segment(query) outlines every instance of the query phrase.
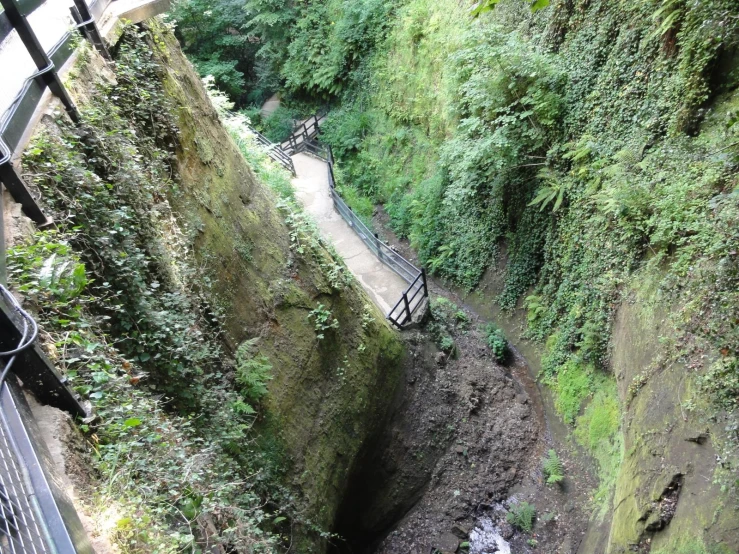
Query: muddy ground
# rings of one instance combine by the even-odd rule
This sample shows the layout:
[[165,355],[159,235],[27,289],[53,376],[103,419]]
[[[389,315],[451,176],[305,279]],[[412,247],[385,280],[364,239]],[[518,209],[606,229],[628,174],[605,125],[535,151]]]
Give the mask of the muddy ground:
[[[456,356],[447,356],[434,345],[429,334],[428,321],[417,330],[406,333],[413,357],[391,426],[367,458],[364,471],[342,512],[348,514],[340,528],[347,540],[338,551],[385,554],[423,554],[456,552],[491,553],[496,552],[576,554],[589,521],[592,503],[591,494],[597,484],[593,463],[571,439],[569,432],[554,413],[548,391],[540,389],[527,362],[512,343],[512,353],[505,365],[495,362],[483,331],[486,321],[441,283],[430,281],[431,299],[442,296],[457,304],[468,321],[448,328],[455,342]],[[537,514],[532,532],[524,532],[505,521],[509,507],[524,501],[535,505]],[[399,239],[388,230],[386,214],[378,209],[374,223],[382,238],[415,264],[418,260],[406,241]],[[552,447],[563,462],[565,479],[560,485],[545,485],[541,460]],[[485,542],[485,530],[492,530],[503,543]]]

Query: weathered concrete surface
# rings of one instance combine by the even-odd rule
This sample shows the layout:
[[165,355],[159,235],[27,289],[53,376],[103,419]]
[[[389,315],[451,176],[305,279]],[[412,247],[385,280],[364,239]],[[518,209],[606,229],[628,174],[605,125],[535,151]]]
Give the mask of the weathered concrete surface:
[[326,163],[302,153],[292,156],[297,176],[293,181],[297,196],[306,209],[315,219],[323,235],[332,241],[338,252],[345,260],[349,268],[380,309],[387,314],[399,299],[408,285],[402,278],[381,262],[375,256],[354,231],[334,209],[329,189]]
[[266,118],[270,116],[280,105],[280,99],[278,94],[275,94],[268,98],[261,109],[262,116]]

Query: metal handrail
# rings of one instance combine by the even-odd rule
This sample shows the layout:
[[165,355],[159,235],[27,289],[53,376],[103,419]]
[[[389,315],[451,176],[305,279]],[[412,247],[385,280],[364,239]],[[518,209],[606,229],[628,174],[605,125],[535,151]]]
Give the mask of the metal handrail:
[[295,175],[295,171],[294,164],[291,157],[284,151],[281,145],[273,143],[266,137],[250,126],[249,129],[254,135],[258,143],[266,147],[267,154],[275,161],[279,163],[294,175]]
[[413,315],[423,303],[423,299],[429,297],[425,271],[418,268],[393,249],[379,239],[378,234],[373,232],[354,212],[342,198],[337,190],[333,169],[334,159],[330,145],[321,144],[315,138],[320,132],[320,120],[323,116],[315,115],[299,125],[287,141],[282,143],[282,148],[292,154],[306,152],[326,162],[329,188],[335,209],[356,233],[365,244],[378,258],[382,262],[409,284],[399,300],[386,316],[398,329],[412,321]]
[[[367,226],[353,211],[341,197],[337,190],[333,170],[334,160],[331,147],[327,146],[324,150],[331,196],[338,213],[342,216],[379,260],[391,269],[409,284],[400,299],[387,315],[388,319],[400,329],[412,320],[413,315],[423,303],[423,299],[428,297],[428,291],[426,275],[424,270],[418,268],[393,249],[379,239],[378,235],[370,230]],[[423,295],[414,303],[421,291]]]
[[[38,70],[25,80],[20,90],[0,117],[0,179],[16,201],[21,204],[24,213],[39,225],[47,225],[49,221],[23,179],[10,161],[15,152],[47,87],[62,103],[65,110],[74,123],[79,123],[79,113],[57,73],[57,68],[62,66],[73,54],[73,33],[80,29],[100,53],[109,58],[108,52],[96,26],[93,16],[83,0],[74,0],[72,10],[78,23],[73,31],[65,33],[48,52],[44,50],[25,17],[45,2],[38,0],[0,0],[5,11],[0,16],[0,39],[15,29]],[[106,6],[111,0],[98,0],[96,6]],[[4,253],[0,244],[0,256]]]

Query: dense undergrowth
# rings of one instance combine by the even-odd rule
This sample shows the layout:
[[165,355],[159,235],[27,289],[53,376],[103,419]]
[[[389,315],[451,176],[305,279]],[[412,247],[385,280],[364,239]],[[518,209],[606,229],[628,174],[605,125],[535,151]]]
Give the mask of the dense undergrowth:
[[[693,400],[735,429],[739,397],[738,258],[739,76],[739,20],[734,2],[559,0],[533,15],[524,1],[507,0],[475,20],[462,3],[421,0],[401,2],[324,0],[285,7],[251,1],[245,28],[262,42],[255,59],[269,60],[269,81],[295,97],[336,100],[322,137],[334,147],[345,197],[358,213],[369,219],[376,203],[383,203],[395,232],[410,239],[422,262],[433,272],[468,290],[474,288],[500,255],[506,259],[504,286],[495,299],[503,309],[525,308],[528,336],[546,344],[541,377],[555,390],[557,410],[575,427],[575,436],[600,459],[602,483],[597,495],[604,513],[621,455],[619,395],[609,370],[609,347],[614,311],[635,282],[653,283],[651,305],[671,310],[672,336],[650,371],[679,360],[695,370],[691,375],[711,404]],[[635,392],[649,375],[643,373],[629,388]],[[726,445],[722,455],[729,460],[735,445]]]

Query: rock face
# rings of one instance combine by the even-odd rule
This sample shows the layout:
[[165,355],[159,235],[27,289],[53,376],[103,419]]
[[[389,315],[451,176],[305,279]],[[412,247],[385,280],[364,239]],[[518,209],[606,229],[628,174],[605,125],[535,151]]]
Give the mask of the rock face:
[[[735,545],[739,543],[735,522],[739,519],[736,504],[726,498],[712,476],[722,470],[718,447],[713,438],[722,435],[722,426],[703,417],[700,410],[686,411],[683,403],[692,396],[689,371],[681,361],[667,363],[657,371],[653,369],[658,361],[660,337],[671,332],[666,323],[670,313],[667,307],[653,309],[654,299],[640,297],[638,302],[625,302],[616,315],[613,336],[613,367],[624,409],[624,459],[617,477],[612,524],[607,552],[615,554],[650,544],[653,550],[674,548],[688,537],[698,536],[696,522],[712,541]],[[592,532],[584,538],[584,545],[596,544],[597,539]]]
[[[323,268],[334,262],[327,250],[321,248],[312,256],[300,256],[290,245],[290,231],[277,207],[274,194],[258,181],[222,126],[202,84],[171,33],[156,24],[150,31],[156,43],[167,45],[160,55],[163,88],[174,103],[179,132],[176,156],[182,188],[168,199],[183,220],[201,224],[194,250],[205,274],[213,279],[217,303],[223,307],[230,341],[236,345],[251,337],[260,336],[260,352],[268,357],[275,373],[270,385],[263,433],[278,439],[290,464],[286,481],[300,490],[301,502],[310,518],[321,528],[330,529],[361,445],[381,427],[403,368],[404,347],[357,282],[337,291]],[[339,322],[339,329],[327,332],[325,338],[319,340],[309,313],[321,302]],[[246,262],[239,252],[241,244],[250,244],[252,260]],[[362,326],[362,312],[367,312],[374,321]],[[305,544],[302,551],[326,548]]]
[[[279,210],[277,195],[258,179],[220,121],[201,81],[168,28],[155,20],[135,31],[142,47],[137,55],[155,70],[146,79],[169,112],[155,114],[166,123],[153,130],[133,118],[111,124],[132,126],[130,134],[155,143],[166,152],[172,180],[144,198],[136,197],[151,215],[156,243],[142,245],[152,259],[152,272],[168,273],[165,280],[193,295],[207,295],[209,304],[218,308],[218,328],[227,353],[234,354],[238,346],[248,340],[258,338],[259,352],[271,365],[271,380],[255,427],[265,453],[275,457],[281,469],[283,484],[295,492],[295,505],[312,528],[293,528],[294,548],[301,552],[322,552],[328,547],[319,532],[330,529],[362,446],[382,427],[403,372],[405,347],[357,282],[344,279],[338,284],[329,271],[343,264],[317,237],[305,253],[294,247],[285,213]],[[92,51],[79,60],[70,79],[70,91],[83,114],[104,107],[135,114],[148,108],[143,96],[136,105],[117,105],[131,100],[101,98],[100,92],[116,85],[118,67],[106,64]],[[173,269],[174,244],[186,244],[197,265],[197,275],[175,275]],[[309,314],[322,306],[339,325],[320,334]],[[42,127],[51,142],[64,134],[55,117],[44,117]],[[81,146],[57,143],[58,148],[69,148],[70,156],[95,155],[95,144],[82,154]],[[225,382],[233,382],[233,375],[218,375]],[[245,436],[243,449],[253,448],[249,440]],[[153,375],[163,382],[170,377]]]

